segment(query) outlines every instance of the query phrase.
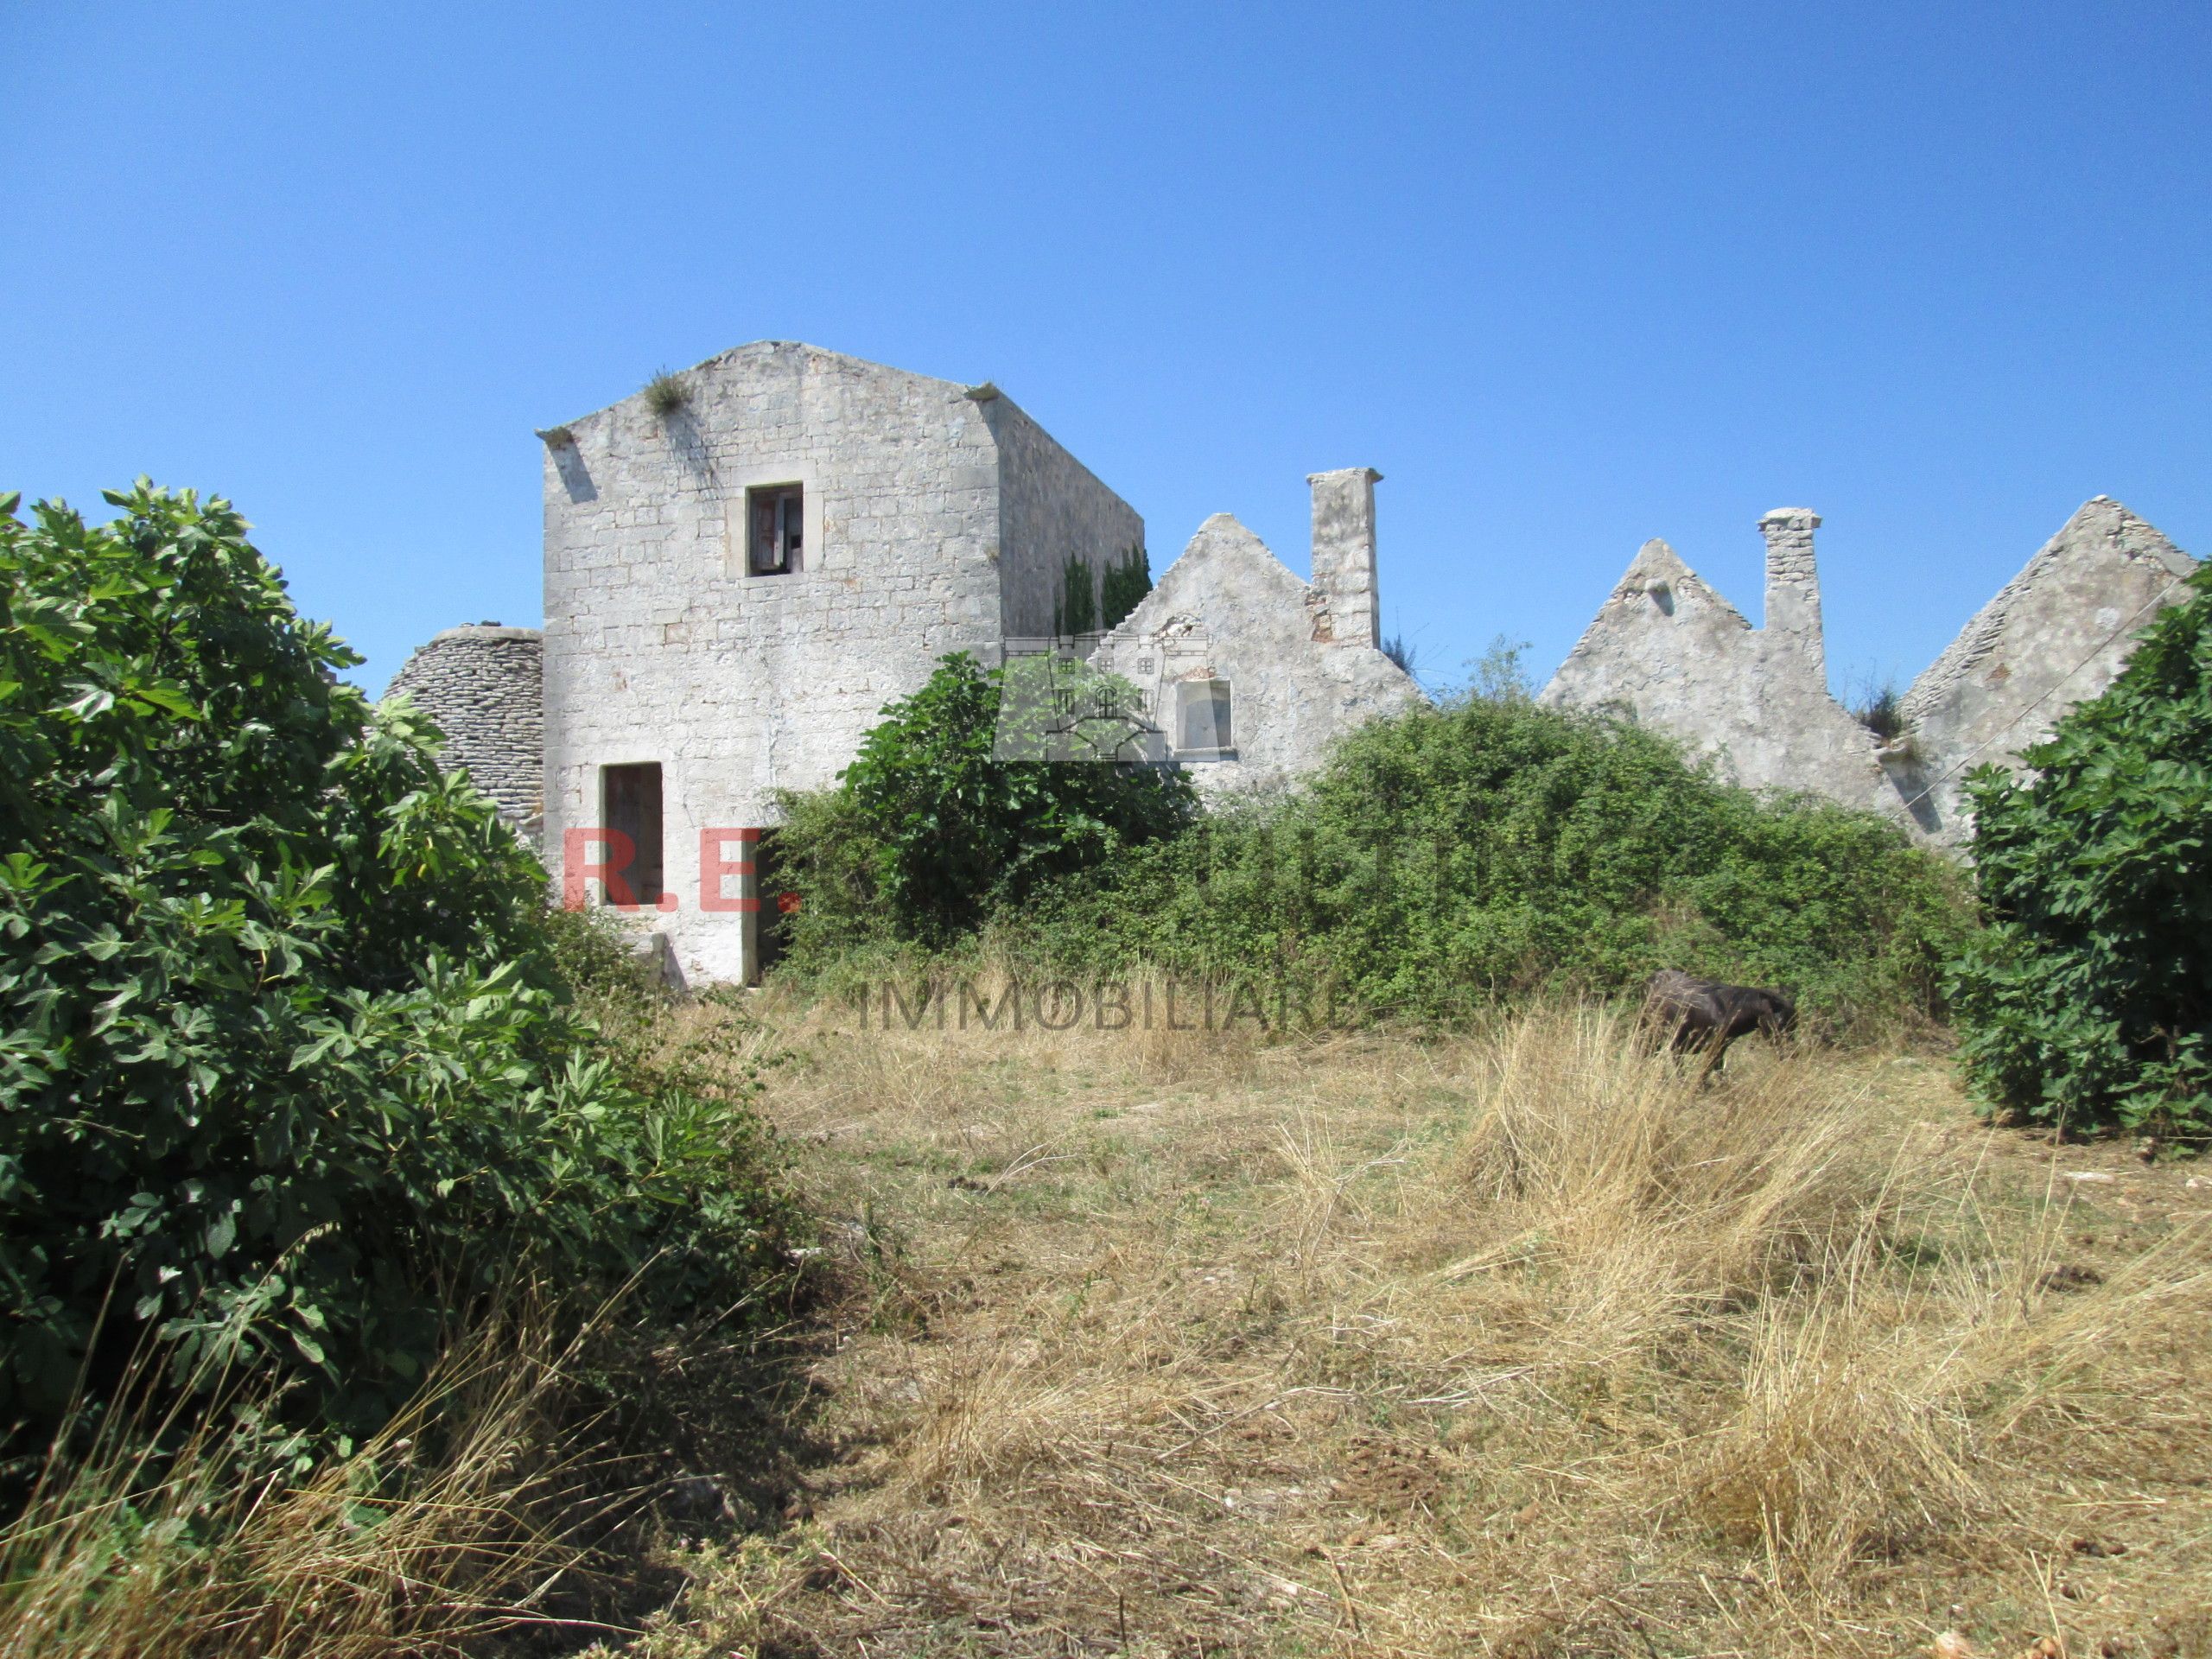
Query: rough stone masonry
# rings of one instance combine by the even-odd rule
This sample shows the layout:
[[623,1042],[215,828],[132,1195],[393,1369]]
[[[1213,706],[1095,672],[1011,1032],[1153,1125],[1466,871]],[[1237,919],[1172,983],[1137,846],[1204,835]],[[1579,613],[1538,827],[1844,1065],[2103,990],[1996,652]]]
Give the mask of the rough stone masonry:
[[[1182,767],[1207,795],[1279,786],[1319,765],[1343,734],[1423,695],[1380,646],[1376,471],[1360,467],[1313,474],[1312,575],[1302,581],[1232,516],[1213,515],[1137,607],[1103,635],[1054,639],[1068,589],[1145,544],[1141,518],[996,387],[935,379],[792,342],[761,341],[725,353],[614,404],[543,432],[544,631],[485,625],[441,632],[394,679],[446,732],[448,764],[466,766],[522,833],[537,838],[564,898],[616,906],[678,980],[752,979],[774,941],[773,839],[780,791],[830,785],[887,703],[918,690],[946,653],[963,651],[987,667],[1025,648],[1080,652],[1136,686],[1154,757]],[[2070,706],[2110,683],[2135,635],[2196,563],[2125,508],[2100,496],[2080,509],[1903,698],[1904,733],[1878,738],[1828,691],[1812,511],[1792,506],[1767,513],[1764,626],[1754,626],[1662,541],[1647,542],[1542,696],[1548,703],[1611,711],[1674,734],[1747,786],[1819,794],[1897,817],[1924,839],[1961,840],[1960,775],[1980,760],[2012,761]]]
[[2046,735],[2065,710],[2110,684],[2137,635],[2161,606],[2176,602],[2196,562],[2122,505],[2101,495],[2082,505],[1901,698],[1902,731],[1886,737],[1868,729],[1829,693],[1814,537],[1821,520],[1806,508],[1777,508],[1759,521],[1766,543],[1765,626],[1756,629],[1662,541],[1647,542],[1541,697],[1554,705],[1614,712],[1678,737],[1734,780],[1752,787],[1815,794],[1897,817],[1936,844],[1958,845],[1971,828],[1962,808],[1962,778],[1983,761],[2017,766],[2018,753]]

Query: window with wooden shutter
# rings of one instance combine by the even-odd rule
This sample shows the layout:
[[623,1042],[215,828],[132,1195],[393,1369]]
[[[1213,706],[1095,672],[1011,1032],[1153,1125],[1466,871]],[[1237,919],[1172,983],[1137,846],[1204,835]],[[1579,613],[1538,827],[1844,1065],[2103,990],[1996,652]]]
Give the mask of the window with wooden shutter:
[[748,490],[748,572],[757,575],[787,574],[801,569],[804,537],[804,490],[798,485],[778,485]]

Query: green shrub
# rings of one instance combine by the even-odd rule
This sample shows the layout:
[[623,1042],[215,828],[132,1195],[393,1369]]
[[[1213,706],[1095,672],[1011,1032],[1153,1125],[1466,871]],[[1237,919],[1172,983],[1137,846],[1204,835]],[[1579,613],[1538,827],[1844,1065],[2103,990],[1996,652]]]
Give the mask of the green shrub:
[[1055,613],[1055,632],[1063,639],[1098,631],[1098,578],[1089,562],[1077,556],[1065,559]]
[[803,964],[861,944],[905,939],[939,947],[976,926],[995,908],[1023,905],[1047,881],[1107,865],[1127,850],[1172,836],[1192,818],[1195,798],[1179,776],[1134,763],[1003,758],[998,724],[1008,670],[982,671],[965,652],[947,657],[919,691],[887,707],[831,792],[785,795],[779,851],[802,905],[791,925],[791,955]]
[[1141,544],[1132,545],[1121,557],[1109,561],[1102,576],[1099,626],[1103,630],[1110,630],[1120,625],[1151,590],[1152,585],[1147,551]]
[[324,626],[301,620],[227,503],[157,491],[142,480],[105,529],[49,504],[26,526],[0,501],[0,1421],[47,1433],[81,1376],[95,1401],[150,1331],[183,1385],[295,1378],[302,1416],[354,1427],[377,1421],[418,1379],[450,1320],[519,1267],[537,1263],[568,1284],[611,1283],[652,1262],[644,1294],[658,1308],[728,1302],[781,1259],[759,1125],[735,1090],[701,1090],[695,1077],[622,1064],[575,1013],[544,912],[545,874],[466,779],[439,774],[431,728],[404,703],[378,712],[334,674],[357,660]]
[[1891,823],[1822,802],[1762,800],[1688,765],[1674,744],[1645,730],[1535,705],[1510,690],[1380,720],[1355,733],[1308,786],[1275,801],[1211,816],[1187,836],[1133,850],[1090,879],[1061,882],[1028,917],[1000,923],[1007,950],[1105,972],[1140,964],[1273,982],[1357,1012],[1447,1018],[1502,995],[1541,988],[1615,993],[1666,966],[1791,989],[1828,1029],[1862,1028],[1935,1010],[1940,963],[1967,921],[1955,874]]
[[2031,773],[2019,779],[1987,766],[1970,779],[1975,877],[1990,925],[1966,948],[1951,982],[1968,1079],[1990,1108],[2074,1130],[2120,1124],[2201,1137],[2212,1133],[2212,571],[2190,577],[2189,597],[2155,621],[2107,692],[2069,710],[2048,741],[2023,753]]
[[647,403],[655,414],[665,419],[673,416],[690,403],[691,396],[690,387],[683,377],[664,368],[654,374],[642,389]]

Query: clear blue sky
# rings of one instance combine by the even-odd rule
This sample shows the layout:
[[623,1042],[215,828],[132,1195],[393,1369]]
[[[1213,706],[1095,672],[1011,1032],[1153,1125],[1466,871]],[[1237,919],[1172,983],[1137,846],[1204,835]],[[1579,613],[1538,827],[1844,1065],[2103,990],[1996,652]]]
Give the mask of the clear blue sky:
[[1916,671],[2084,498],[2110,493],[2202,556],[2212,543],[2212,6],[2192,4],[1095,7],[54,4],[0,0],[0,485],[82,504],[141,472],[232,497],[308,612],[332,620],[370,658],[358,677],[379,690],[411,645],[454,621],[538,620],[539,448],[531,431],[628,395],[652,373],[756,338],[797,339],[964,382],[994,378],[1144,513],[1157,572],[1210,512],[1234,511],[1303,570],[1309,470],[1379,467],[1384,614],[1445,677],[1504,632],[1548,675],[1645,537],[1659,534],[1758,620],[1760,512],[1783,503],[1818,509],[1834,677]]

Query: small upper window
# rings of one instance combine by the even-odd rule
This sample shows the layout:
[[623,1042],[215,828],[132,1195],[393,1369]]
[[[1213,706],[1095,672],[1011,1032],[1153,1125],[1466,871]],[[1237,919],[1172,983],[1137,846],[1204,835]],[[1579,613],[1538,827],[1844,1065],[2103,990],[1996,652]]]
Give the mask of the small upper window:
[[1231,690],[1230,683],[1221,679],[1183,680],[1178,685],[1177,752],[1198,758],[1227,758],[1234,753],[1235,745],[1231,724]]
[[748,490],[748,571],[753,575],[786,574],[801,569],[803,548],[804,491],[798,485],[781,485]]

